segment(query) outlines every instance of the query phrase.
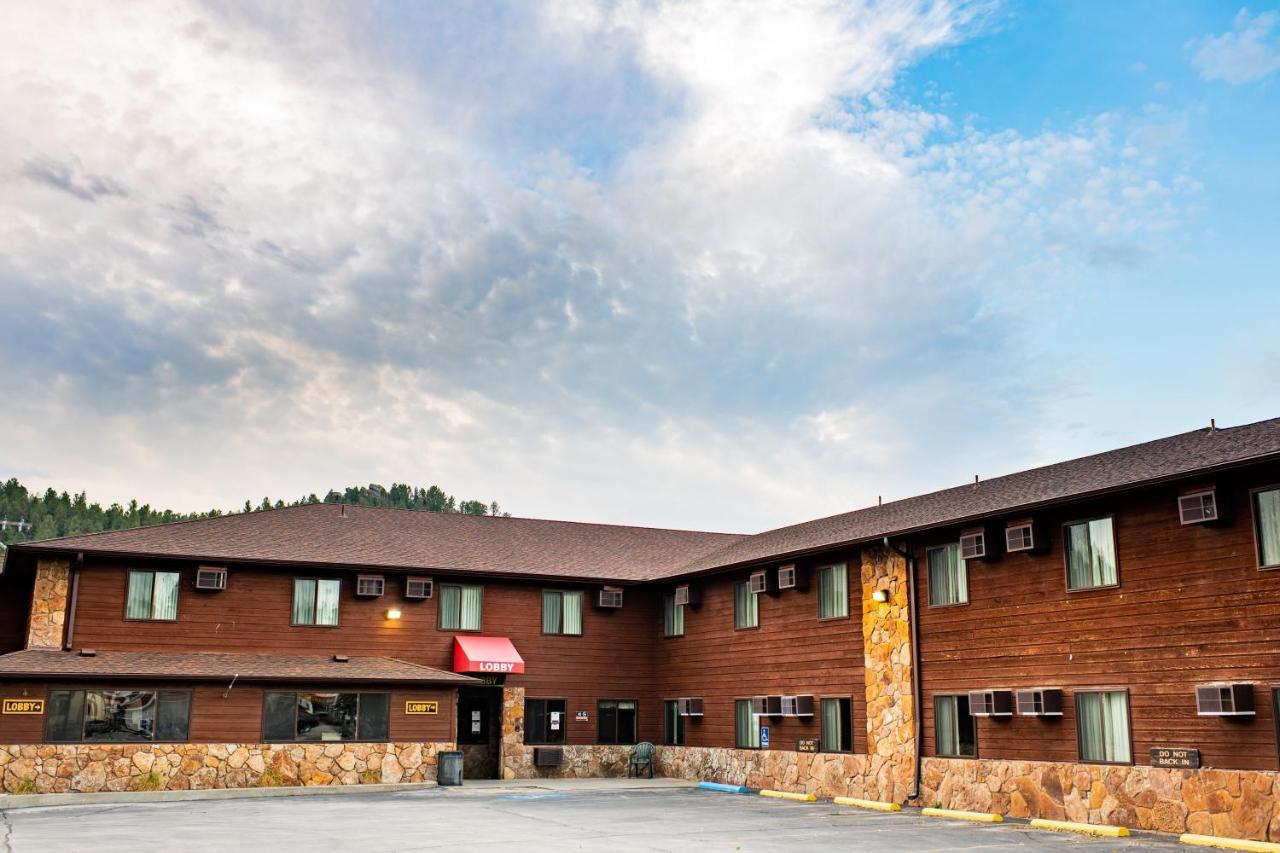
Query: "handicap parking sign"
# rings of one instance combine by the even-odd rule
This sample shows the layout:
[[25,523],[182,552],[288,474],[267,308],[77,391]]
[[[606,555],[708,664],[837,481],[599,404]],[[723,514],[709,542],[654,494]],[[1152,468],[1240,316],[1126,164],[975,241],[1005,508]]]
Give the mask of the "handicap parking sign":
[[768,726],[762,726],[760,729],[760,744],[761,748],[769,748],[770,744],[770,731]]

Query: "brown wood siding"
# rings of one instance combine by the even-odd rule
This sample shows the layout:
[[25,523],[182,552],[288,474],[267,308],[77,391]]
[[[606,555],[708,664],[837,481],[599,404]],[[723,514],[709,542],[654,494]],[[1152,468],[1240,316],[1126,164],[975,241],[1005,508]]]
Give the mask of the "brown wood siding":
[[750,574],[744,571],[702,580],[702,606],[685,608],[685,636],[665,639],[660,610],[655,624],[658,700],[700,696],[705,701],[703,718],[686,718],[686,745],[731,748],[735,743],[735,700],[756,695],[814,694],[816,715],[810,721],[799,718],[761,718],[770,728],[771,750],[795,749],[797,738],[820,738],[820,696],[851,698],[854,752],[866,751],[865,687],[861,613],[861,573],[857,555],[843,554],[822,563],[845,562],[849,569],[850,618],[819,621],[816,573],[811,572],[809,591],[788,590],[758,596],[759,628],[734,630],[733,584]]
[[[389,656],[452,671],[454,631],[438,630],[439,585],[452,579],[435,574],[435,597],[425,601],[406,600],[402,577],[387,573],[386,594],[374,599],[355,597],[355,573],[343,575],[339,627],[297,627],[290,625],[293,577],[335,577],[339,575],[230,567],[226,591],[209,593],[194,590],[195,564],[167,561],[129,562],[88,560],[81,578],[76,621],[75,647],[104,650],[125,650]],[[598,698],[635,699],[639,704],[639,738],[655,740],[661,733],[661,706],[653,701],[652,660],[656,611],[653,591],[628,587],[621,610],[604,610],[594,607],[596,586],[484,581],[481,633],[509,637],[526,662],[526,674],[508,676],[507,685],[525,687],[528,696],[567,699],[569,716],[566,733],[569,744],[595,743]],[[180,571],[182,580],[177,622],[128,621],[123,618],[128,567]],[[584,590],[583,635],[551,636],[542,634],[541,597],[543,588]],[[403,611],[400,621],[386,620],[385,611],[393,606]],[[577,710],[589,711],[588,724],[572,720]]]
[[[1151,746],[1199,747],[1204,766],[1245,769],[1276,769],[1277,747],[1269,687],[1280,682],[1280,572],[1258,571],[1249,488],[1280,482],[1280,466],[1217,478],[1219,496],[1230,501],[1231,522],[1217,526],[1180,524],[1176,504],[1180,486],[1168,485],[1035,513],[1049,537],[1049,550],[1042,554],[1004,554],[995,562],[971,561],[968,565],[969,605],[929,608],[926,548],[958,540],[959,528],[914,538],[912,550],[917,557],[926,755],[936,755],[932,696],[978,689],[1047,686],[1064,688],[1064,716],[1058,720],[1023,717],[978,720],[978,756],[984,758],[1072,761],[1078,758],[1073,688],[1128,688],[1134,762],[1147,764]],[[1062,523],[1113,514],[1120,587],[1067,593]],[[1197,716],[1194,685],[1214,681],[1247,681],[1255,684],[1256,717],[1239,720]],[[1003,518],[995,531],[1003,536]]]
[[[188,741],[194,743],[262,743],[263,693],[270,691],[304,692],[309,689],[351,692],[390,692],[390,740],[400,742],[445,742],[454,740],[455,690],[451,688],[400,689],[376,684],[334,687],[285,685],[238,684],[228,691],[228,684],[199,684],[144,682],[76,682],[54,683],[12,681],[0,683],[0,694],[7,698],[22,698],[24,689],[30,698],[47,697],[50,690],[65,689],[148,689],[191,690],[192,698]],[[39,743],[44,740],[45,715],[0,715],[0,743]],[[405,715],[405,700],[433,700],[439,702],[439,715]]]
[[0,654],[23,649],[26,644],[28,621],[28,613],[31,601],[34,577],[29,571],[20,571],[12,565],[10,570],[0,575]]

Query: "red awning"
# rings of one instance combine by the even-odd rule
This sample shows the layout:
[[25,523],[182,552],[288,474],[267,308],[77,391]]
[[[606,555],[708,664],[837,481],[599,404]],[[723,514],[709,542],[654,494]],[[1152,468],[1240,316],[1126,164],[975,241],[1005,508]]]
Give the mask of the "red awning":
[[525,672],[524,661],[507,637],[464,636],[455,636],[454,653],[454,671],[460,673],[520,674]]

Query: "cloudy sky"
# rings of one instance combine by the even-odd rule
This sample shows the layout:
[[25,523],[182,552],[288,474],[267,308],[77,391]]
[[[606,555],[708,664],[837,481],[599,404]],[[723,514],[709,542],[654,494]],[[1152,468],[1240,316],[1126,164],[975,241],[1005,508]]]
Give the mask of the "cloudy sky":
[[493,498],[520,515],[750,532],[1197,427],[1280,416],[1280,10],[1215,2],[886,2],[742,4],[729,2],[204,4],[8,3],[0,36],[0,361],[4,385],[0,477],[189,510],[370,482],[438,483],[461,497]]

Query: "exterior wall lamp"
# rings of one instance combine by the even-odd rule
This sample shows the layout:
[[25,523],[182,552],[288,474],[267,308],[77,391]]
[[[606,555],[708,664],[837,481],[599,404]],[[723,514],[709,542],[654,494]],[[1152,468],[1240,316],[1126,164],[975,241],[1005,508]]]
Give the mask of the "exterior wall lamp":
[[872,598],[876,603],[887,603],[889,599],[888,591],[883,589],[873,591]]
[[401,619],[401,611],[397,608],[391,608],[386,611],[386,619],[394,621]]

